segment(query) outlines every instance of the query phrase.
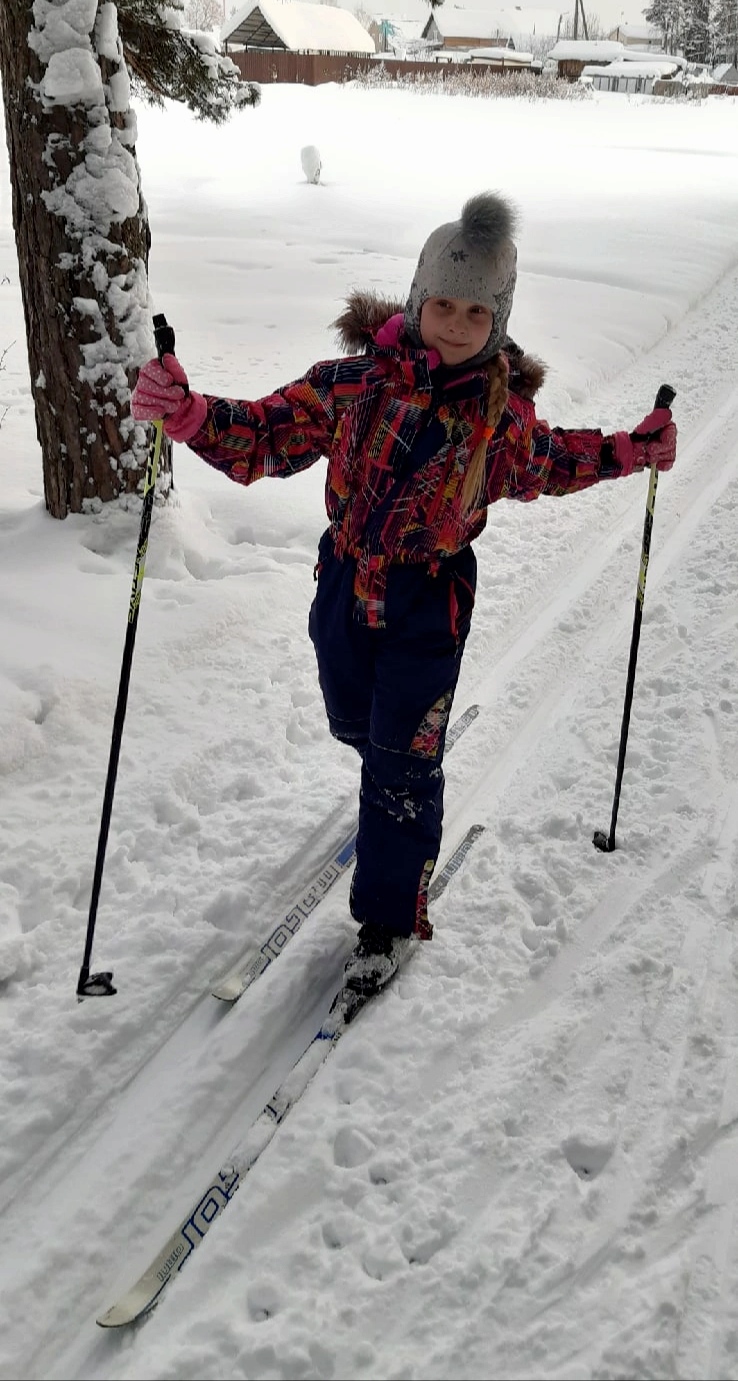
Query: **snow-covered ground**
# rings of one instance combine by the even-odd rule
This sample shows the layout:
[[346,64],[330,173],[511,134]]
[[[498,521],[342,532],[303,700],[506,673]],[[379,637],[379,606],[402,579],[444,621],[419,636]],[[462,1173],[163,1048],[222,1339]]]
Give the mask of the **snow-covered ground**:
[[[445,856],[473,822],[485,830],[435,908],[436,936],[347,1034],[211,1232],[143,1326],[111,1334],[94,1319],[139,1274],[218,1169],[319,1024],[353,938],[344,878],[277,961],[232,1010],[214,1002],[208,987],[246,947],[260,944],[353,818],[359,764],[328,736],[306,626],[317,540],[323,527],[323,464],[293,481],[241,490],[177,447],[174,500],[154,520],[92,967],[115,970],[116,998],[75,1001],[138,528],[138,514],[115,509],[58,524],[44,513],[4,156],[0,152],[0,527],[0,1099],[0,1375],[4,1378],[738,1378],[738,682],[738,103],[671,104],[603,96],[581,103],[494,102],[347,89],[265,87],[262,106],[214,130],[174,108],[140,112],[139,158],[152,222],[152,309],[167,313],[194,387],[256,397],[336,352],[329,324],[354,286],[403,294],[426,233],[486,186],[512,195],[523,213],[512,334],[551,367],[538,410],[554,424],[632,427],[650,408],[662,380],[678,389],[679,464],[660,481],[616,853],[597,853],[591,833],[609,825],[646,494],[643,476],[563,501],[496,505],[481,541],[478,603],[454,713],[478,703],[481,713],[448,757]],[[323,155],[323,185],[305,183],[299,149],[310,141]]]

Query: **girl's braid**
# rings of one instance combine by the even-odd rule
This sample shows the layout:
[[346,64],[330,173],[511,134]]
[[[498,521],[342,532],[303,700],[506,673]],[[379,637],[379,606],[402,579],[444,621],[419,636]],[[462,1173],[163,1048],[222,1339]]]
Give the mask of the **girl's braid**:
[[464,510],[467,515],[477,508],[481,507],[486,487],[486,464],[488,444],[493,437],[506,405],[508,392],[509,365],[506,355],[501,350],[487,366],[489,382],[489,392],[485,427],[482,438],[476,446],[464,477],[462,492],[462,499]]

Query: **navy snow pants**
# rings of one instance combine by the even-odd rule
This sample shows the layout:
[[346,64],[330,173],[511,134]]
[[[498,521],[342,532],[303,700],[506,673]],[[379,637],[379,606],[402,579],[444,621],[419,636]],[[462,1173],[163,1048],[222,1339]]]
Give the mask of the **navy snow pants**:
[[332,735],[357,749],[362,759],[357,860],[351,888],[351,913],[358,922],[384,927],[393,934],[431,936],[427,915],[428,884],[439,853],[442,827],[444,779],[442,765],[446,731],[473,609],[476,580],[476,560],[470,546],[443,562],[435,575],[426,564],[390,566],[385,606],[385,628],[375,630],[354,618],[354,560],[336,558],[328,531],[320,541],[316,593],[309,617],[309,630],[316,652],[320,682]]

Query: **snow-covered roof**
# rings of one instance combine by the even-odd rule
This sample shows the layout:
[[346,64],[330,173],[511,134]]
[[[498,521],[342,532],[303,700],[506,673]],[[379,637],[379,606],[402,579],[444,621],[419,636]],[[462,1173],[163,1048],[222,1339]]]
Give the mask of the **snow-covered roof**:
[[623,44],[617,41],[601,40],[580,40],[567,39],[558,41],[548,53],[548,57],[556,61],[581,61],[585,62],[600,61],[613,61],[622,57],[625,51]]
[[619,60],[629,62],[649,62],[660,61],[681,69],[686,67],[687,61],[683,56],[659,52],[638,50],[633,48],[627,48]]
[[291,51],[374,53],[375,45],[373,39],[354,16],[346,10],[329,5],[308,3],[303,0],[260,0],[255,4],[250,0],[221,30],[221,41],[254,47],[281,48]]
[[713,79],[718,83],[723,82],[727,79],[731,81],[738,79],[738,69],[735,63],[730,62],[726,62],[717,65],[713,70],[712,75]]
[[493,47],[480,46],[467,50],[468,56],[471,60],[478,59],[503,62],[513,65],[529,65],[533,60],[532,53],[501,47]]
[[519,6],[494,10],[469,9],[451,5],[447,1],[430,15],[426,29],[434,22],[442,38],[486,38],[493,39],[502,34],[510,36],[539,34],[544,36],[558,32],[559,10],[554,8],[524,9]]
[[461,47],[435,49],[431,55],[435,61],[452,61],[458,63],[467,63],[475,61],[494,63],[504,63],[508,65],[529,66],[533,60],[533,55],[529,52],[523,52],[501,46],[476,46],[471,48],[459,48]]
[[588,66],[583,69],[582,75],[589,76],[639,78],[658,78],[670,76],[678,70],[678,63],[666,59],[646,60],[635,62],[624,59],[610,63],[606,66]]
[[627,23],[618,25],[612,32],[622,41],[641,42],[648,42],[662,39],[662,30],[649,24],[637,24]]

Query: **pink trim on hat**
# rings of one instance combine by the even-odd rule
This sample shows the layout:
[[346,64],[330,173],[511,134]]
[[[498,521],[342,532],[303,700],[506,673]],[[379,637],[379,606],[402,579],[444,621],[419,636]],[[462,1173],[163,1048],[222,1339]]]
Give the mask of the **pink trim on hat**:
[[[404,317],[402,313],[397,313],[388,319],[377,331],[374,336],[375,343],[383,347],[398,348],[400,341],[400,337],[404,328]],[[427,357],[429,370],[433,370],[439,367],[442,361],[439,352],[433,348],[424,352]]]

